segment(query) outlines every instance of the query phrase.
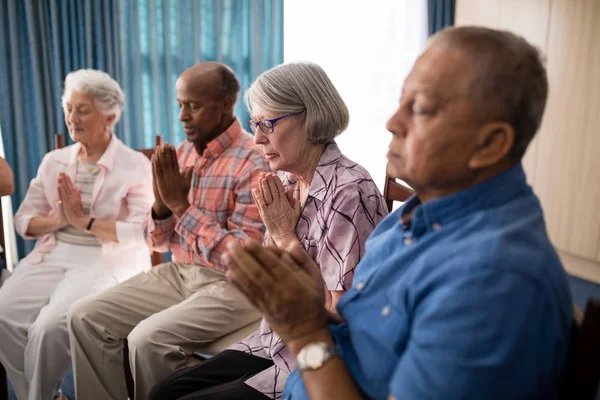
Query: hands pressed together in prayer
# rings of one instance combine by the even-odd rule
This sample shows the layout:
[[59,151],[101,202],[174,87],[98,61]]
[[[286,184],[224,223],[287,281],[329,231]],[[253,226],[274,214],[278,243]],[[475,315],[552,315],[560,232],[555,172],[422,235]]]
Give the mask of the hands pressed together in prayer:
[[157,148],[152,158],[153,178],[153,187],[155,199],[153,206],[153,212],[158,219],[164,219],[173,213],[179,217],[189,208],[188,194],[191,187],[193,168],[187,168],[182,172],[180,171],[175,148],[169,144],[163,144]]
[[80,230],[84,230],[89,222],[89,217],[84,214],[82,203],[80,190],[75,185],[67,174],[64,173],[60,173],[58,178],[59,210],[59,215],[55,216],[58,218],[58,225],[57,229],[61,229],[69,225],[70,225]]
[[269,238],[281,249],[286,250],[290,248],[293,244],[299,243],[296,234],[296,228],[301,212],[301,208],[300,201],[294,198],[292,189],[287,192],[278,176],[272,173],[262,173],[258,182],[258,187],[252,190],[253,196],[259,210],[260,215],[267,230]]
[[274,330],[294,353],[300,350],[316,333],[326,331],[330,316],[325,307],[325,288],[319,267],[304,250],[299,242],[293,243],[287,251],[275,246],[261,247],[257,242],[251,242],[244,245],[234,244],[230,246],[229,252],[224,255],[224,261],[228,268],[227,277],[248,299],[261,313]]

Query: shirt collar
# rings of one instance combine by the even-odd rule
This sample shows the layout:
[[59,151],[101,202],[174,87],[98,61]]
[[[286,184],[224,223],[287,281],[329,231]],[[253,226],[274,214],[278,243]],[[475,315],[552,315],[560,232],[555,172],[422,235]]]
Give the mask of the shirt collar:
[[[317,166],[309,189],[308,196],[316,198],[322,202],[325,199],[330,183],[334,178],[337,161],[341,158],[342,154],[335,142],[329,142],[326,146]],[[297,189],[297,178],[295,174],[286,172],[277,174],[283,179],[284,183],[296,189]]]
[[233,144],[242,132],[241,124],[238,119],[235,119],[233,123],[221,134],[209,142],[203,152],[203,157],[208,158],[216,158],[220,156],[225,150]]
[[414,235],[418,236],[431,229],[438,229],[444,225],[472,213],[497,207],[508,202],[513,198],[519,195],[532,192],[526,181],[526,177],[521,163],[517,163],[506,171],[473,187],[454,194],[423,203],[414,195],[406,202],[400,215],[404,215],[412,211],[412,230]]
[[[123,143],[112,133],[109,144],[100,159],[98,160],[97,165],[101,165],[107,168],[109,171],[113,169],[117,152],[119,147]],[[77,163],[78,156],[81,149],[81,143],[75,143],[75,145],[71,147],[71,153],[69,157],[69,165]]]

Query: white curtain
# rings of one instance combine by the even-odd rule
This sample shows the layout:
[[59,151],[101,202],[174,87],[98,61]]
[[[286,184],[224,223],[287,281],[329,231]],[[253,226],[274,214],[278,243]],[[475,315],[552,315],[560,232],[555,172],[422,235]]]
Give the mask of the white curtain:
[[284,61],[308,60],[316,62],[323,67],[340,92],[350,111],[350,126],[337,140],[343,153],[367,169],[382,191],[384,185],[388,146],[392,136],[385,128],[385,124],[397,107],[404,78],[424,46],[427,38],[427,0],[383,0],[371,1],[321,0],[285,0],[284,5]]

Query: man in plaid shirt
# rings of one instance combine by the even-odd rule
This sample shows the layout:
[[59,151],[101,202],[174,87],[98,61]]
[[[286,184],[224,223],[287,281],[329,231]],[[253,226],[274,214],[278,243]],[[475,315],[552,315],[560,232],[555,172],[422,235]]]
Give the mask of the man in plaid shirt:
[[175,372],[198,361],[190,355],[201,346],[257,320],[260,316],[245,298],[226,281],[221,257],[228,245],[248,239],[262,240],[264,227],[250,193],[261,172],[268,170],[268,166],[249,134],[242,129],[233,112],[240,88],[238,80],[229,68],[220,63],[206,62],[194,65],[181,75],[176,84],[177,99],[180,106],[180,117],[188,140],[177,148],[167,144],[157,148],[153,160],[153,172],[155,201],[147,223],[147,241],[150,247],[160,252],[173,251],[173,262],[161,264],[122,283],[98,296],[80,301],[72,307],[69,317],[70,335],[77,399],[127,399],[121,355],[124,340],[128,339],[130,363],[135,384],[135,399],[147,399],[152,386]]

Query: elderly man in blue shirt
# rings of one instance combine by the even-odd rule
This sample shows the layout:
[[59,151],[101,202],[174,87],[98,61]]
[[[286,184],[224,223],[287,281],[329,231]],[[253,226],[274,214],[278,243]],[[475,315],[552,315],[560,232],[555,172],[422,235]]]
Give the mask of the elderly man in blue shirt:
[[474,27],[449,28],[433,36],[405,80],[398,109],[386,126],[393,135],[388,156],[388,173],[409,183],[417,194],[378,225],[367,242],[366,253],[358,267],[352,287],[338,302],[339,318],[328,313],[324,307],[323,286],[313,261],[299,248],[288,249],[288,253],[251,244],[233,247],[227,255],[229,279],[256,305],[296,357],[296,371],[288,378],[284,399],[447,399],[555,399],[559,396],[567,359],[572,319],[572,306],[566,274],[547,236],[541,205],[526,181],[521,160],[542,119],[548,88],[546,72],[537,49],[510,32]]

